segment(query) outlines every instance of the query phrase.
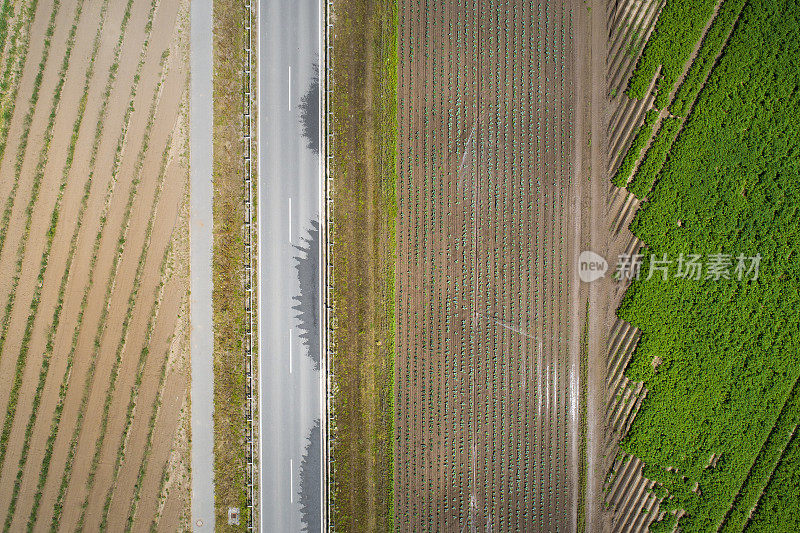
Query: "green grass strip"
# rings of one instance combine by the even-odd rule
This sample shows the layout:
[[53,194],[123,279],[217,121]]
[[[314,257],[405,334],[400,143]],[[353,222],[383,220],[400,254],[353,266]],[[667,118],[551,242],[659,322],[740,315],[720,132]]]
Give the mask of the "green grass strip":
[[[105,0],[101,9],[99,26],[94,39],[91,60],[86,72],[83,91],[69,144],[67,158],[62,173],[62,178],[57,199],[51,215],[51,224],[47,234],[47,241],[40,265],[40,270],[28,317],[18,360],[26,357],[43,285],[45,272],[60,216],[63,195],[72,165],[79,132],[87,103],[90,84],[93,77],[95,60],[99,48],[109,0]],[[54,338],[60,319],[60,313],[62,308],[65,283],[61,285],[57,304],[54,312],[52,325],[48,332],[45,351],[43,355],[37,386],[32,405],[32,409],[25,432],[21,456],[18,463],[16,482],[12,491],[12,497],[5,523],[5,529],[10,528],[14,513],[30,446],[30,442],[35,424],[52,356]],[[67,271],[71,262],[69,257]]]
[[683,122],[682,118],[672,117],[667,117],[662,120],[659,130],[647,151],[642,162],[627,189],[638,198],[644,198],[649,192],[666,160],[668,154]]
[[684,79],[678,89],[670,105],[671,114],[684,117],[688,115],[689,109],[694,102],[718,57],[722,52],[747,0],[725,0],[721,6],[717,15],[703,40],[701,47],[698,52]]
[[[20,278],[28,239],[32,223],[34,209],[49,154],[49,149],[58,105],[63,87],[76,32],[84,0],[78,0],[66,51],[59,74],[59,81],[55,89],[52,107],[33,181],[31,196],[26,209],[26,222],[17,250],[17,259],[10,292],[5,311],[0,338],[0,357],[2,357],[9,326],[11,313],[16,297],[16,291]],[[32,328],[39,302],[42,283],[38,283],[31,303],[32,311],[29,315],[19,354],[16,361],[14,380],[11,389],[5,415],[5,419],[0,437],[0,465],[4,464],[8,440],[12,427],[27,358],[27,347],[32,332]],[[53,219],[47,238],[47,250],[48,254],[54,235]],[[39,282],[42,281],[46,267],[46,258],[42,259]]]
[[797,428],[800,417],[800,381],[796,381],[775,424],[755,460],[742,486],[736,495],[731,508],[718,530],[724,533],[733,532],[742,532],[747,524],[751,511],[756,505]]

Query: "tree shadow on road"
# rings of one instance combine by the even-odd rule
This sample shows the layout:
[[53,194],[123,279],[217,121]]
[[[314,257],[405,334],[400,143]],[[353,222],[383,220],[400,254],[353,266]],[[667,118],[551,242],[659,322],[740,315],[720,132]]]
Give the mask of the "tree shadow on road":
[[296,316],[299,321],[300,337],[307,350],[307,354],[314,364],[314,369],[318,371],[320,363],[319,342],[319,319],[318,315],[319,295],[319,243],[320,236],[319,221],[312,220],[307,237],[302,237],[300,245],[293,245],[300,254],[294,257],[299,283],[300,294],[293,299],[296,304],[291,308],[297,312]]
[[316,62],[313,66],[313,75],[311,80],[311,84],[302,99],[299,105],[301,122],[303,135],[306,139],[308,148],[312,150],[315,154],[319,154],[319,130],[320,126],[319,115],[319,74]]
[[300,489],[299,498],[301,517],[304,526],[302,531],[313,532],[321,531],[321,517],[320,484],[321,466],[319,449],[320,445],[320,420],[316,419],[309,435],[305,453],[301,463],[300,472]]

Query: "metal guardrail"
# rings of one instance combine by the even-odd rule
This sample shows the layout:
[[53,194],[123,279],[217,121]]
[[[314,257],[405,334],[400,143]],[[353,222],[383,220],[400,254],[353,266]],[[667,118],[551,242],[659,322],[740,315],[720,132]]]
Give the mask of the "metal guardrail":
[[254,481],[257,477],[255,461],[257,447],[255,439],[256,434],[254,380],[253,376],[254,368],[253,359],[254,333],[257,329],[254,307],[255,294],[253,282],[255,259],[253,252],[253,234],[255,230],[253,204],[252,138],[253,66],[253,46],[252,28],[254,16],[252,0],[244,0],[245,20],[245,28],[242,77],[243,89],[243,174],[244,196],[244,283],[245,329],[243,342],[244,352],[245,386],[245,454],[246,458],[245,477],[246,505],[248,510],[246,524],[247,531],[254,531],[255,497]]
[[333,0],[322,0],[322,22],[320,73],[320,108],[321,112],[320,153],[322,161],[324,206],[320,232],[322,266],[320,270],[322,286],[324,290],[322,308],[321,326],[324,333],[321,337],[323,344],[322,349],[325,355],[322,359],[321,371],[325,377],[325,414],[321,430],[323,453],[323,518],[322,531],[335,531],[333,487],[333,472],[331,468],[332,452],[332,434],[335,430],[333,403],[334,382],[331,362],[334,351],[333,278],[333,252],[332,248],[333,236],[333,151],[332,153],[334,129],[331,110],[331,97],[333,86],[333,60],[331,36],[333,5]]

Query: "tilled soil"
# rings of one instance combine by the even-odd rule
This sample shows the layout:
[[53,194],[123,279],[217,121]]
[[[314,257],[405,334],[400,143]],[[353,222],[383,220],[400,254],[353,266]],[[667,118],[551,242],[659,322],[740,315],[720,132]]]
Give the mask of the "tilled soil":
[[399,12],[399,212],[397,238],[397,389],[395,504],[396,524],[403,531],[497,530],[502,531],[575,530],[577,513],[578,341],[585,300],[577,281],[576,264],[583,228],[580,216],[582,184],[576,179],[574,164],[574,86],[571,2],[451,1],[443,3],[403,0]]
[[[25,57],[10,125],[8,146],[0,165],[8,179],[0,180],[12,208],[0,261],[0,303],[10,322],[0,354],[0,393],[9,440],[0,469],[0,517],[11,530],[57,526],[95,530],[142,520],[147,530],[163,516],[163,485],[172,484],[169,529],[176,529],[188,503],[188,476],[176,480],[164,475],[169,457],[161,448],[186,450],[188,434],[182,430],[188,384],[183,366],[163,370],[168,357],[181,362],[183,332],[188,273],[181,265],[188,249],[185,205],[188,170],[184,151],[186,113],[182,110],[188,78],[185,57],[187,2],[63,0],[59,3],[39,1],[32,24],[31,43]],[[55,6],[59,5],[46,61],[42,61],[42,39]],[[150,499],[142,511],[131,503],[140,476]],[[42,69],[38,101],[31,107],[31,80]],[[22,143],[26,115],[31,114],[27,143]],[[17,12],[29,3],[20,1]]]

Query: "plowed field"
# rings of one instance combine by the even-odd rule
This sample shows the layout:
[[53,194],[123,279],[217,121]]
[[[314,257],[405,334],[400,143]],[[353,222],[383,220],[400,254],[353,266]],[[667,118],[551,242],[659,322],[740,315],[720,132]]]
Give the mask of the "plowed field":
[[7,33],[2,34],[0,145],[0,397],[0,520],[4,530],[45,529],[122,530],[179,529],[188,505],[187,410],[188,257],[186,122],[188,1],[138,0],[21,0],[5,10]]

